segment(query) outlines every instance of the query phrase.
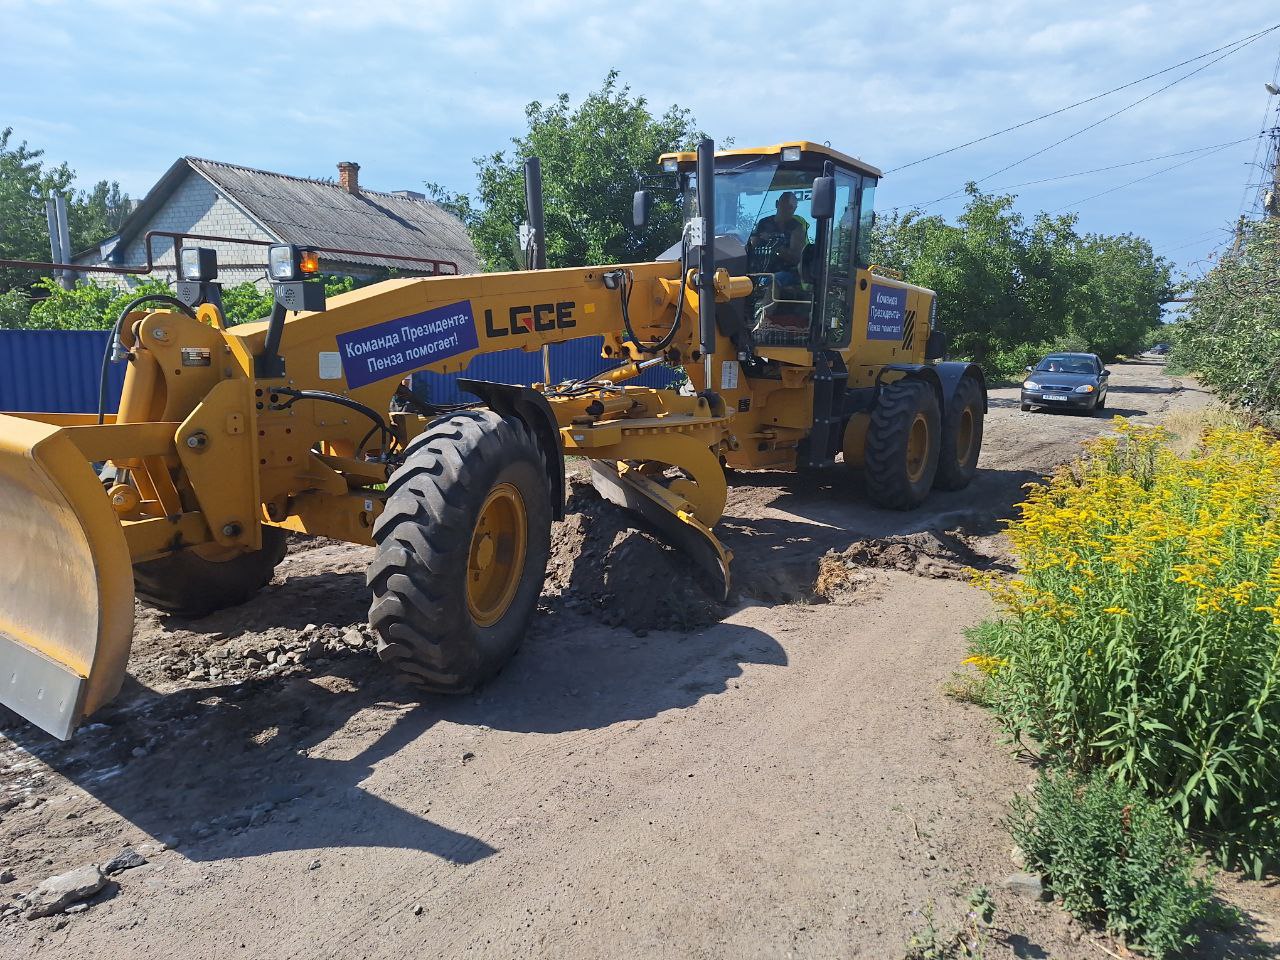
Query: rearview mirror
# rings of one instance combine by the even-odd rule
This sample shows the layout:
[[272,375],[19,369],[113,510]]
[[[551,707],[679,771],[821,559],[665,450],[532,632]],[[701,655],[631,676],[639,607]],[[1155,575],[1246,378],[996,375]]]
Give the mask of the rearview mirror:
[[1033,372],[1033,367],[1029,365],[1024,368],[1026,372]]
[[633,227],[640,228],[645,226],[649,218],[653,203],[653,196],[650,191],[642,189],[636,191],[633,196]]
[[1102,369],[1100,376],[1104,377],[1108,377],[1111,375],[1111,371],[1108,369]]
[[816,219],[830,219],[834,217],[835,207],[835,177],[823,176],[814,179],[811,198],[811,215]]

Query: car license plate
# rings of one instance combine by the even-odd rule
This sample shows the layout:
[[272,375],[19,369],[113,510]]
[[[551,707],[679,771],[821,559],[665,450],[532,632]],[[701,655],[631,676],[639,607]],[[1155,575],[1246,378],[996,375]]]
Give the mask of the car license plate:
[[1062,394],[1044,394],[1043,399],[1047,401],[1068,401],[1070,396]]

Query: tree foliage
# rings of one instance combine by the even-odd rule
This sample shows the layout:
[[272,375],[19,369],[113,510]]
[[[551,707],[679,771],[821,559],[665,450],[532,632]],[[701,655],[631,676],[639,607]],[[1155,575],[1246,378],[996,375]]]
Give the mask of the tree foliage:
[[[124,308],[131,300],[149,293],[173,295],[174,291],[165,280],[149,278],[130,290],[88,282],[78,284],[70,291],[63,289],[54,279],[43,277],[34,282],[36,298],[21,289],[0,294],[0,329],[44,329],[77,330],[110,329]],[[264,319],[271,315],[273,292],[249,281],[223,289],[223,308],[227,321],[232,324]],[[326,295],[332,297],[362,285],[351,276],[323,275]]]
[[[116,182],[99,181],[88,191],[73,191],[75,174],[65,162],[55,165],[45,162],[43,150],[30,148],[25,141],[12,146],[12,128],[0,129],[0,259],[49,260],[50,251],[44,201],[50,192],[60,192],[68,197],[68,224],[74,253],[89,248],[117,232],[128,213],[129,199]],[[18,289],[34,289],[38,275],[21,270],[0,270],[0,293]]]
[[1195,371],[1226,400],[1264,416],[1280,410],[1280,220],[1271,219],[1245,225],[1240,244],[1228,253],[1196,285],[1184,319],[1176,327],[1171,361]]
[[434,183],[427,185],[436,200],[467,223],[482,259],[489,269],[513,269],[524,265],[516,233],[525,216],[523,160],[537,155],[542,163],[548,265],[554,267],[650,260],[679,235],[680,215],[672,195],[659,190],[649,224],[643,231],[630,227],[632,199],[640,175],[656,172],[656,157],[665,152],[691,148],[700,137],[690,111],[673,105],[659,116],[652,113],[644,96],[633,96],[629,86],[619,83],[617,72],[610,72],[599,89],[587,95],[580,104],[573,106],[567,93],[547,105],[534,101],[526,107],[527,132],[512,139],[512,148],[475,159],[478,183],[475,197],[450,193]]
[[970,183],[967,205],[955,224],[913,209],[878,219],[872,240],[872,261],[899,270],[910,281],[938,291],[938,325],[951,336],[953,353],[989,364],[997,373],[1013,373],[1045,351],[1056,349],[1088,350],[1108,358],[1137,348],[1160,322],[1161,308],[1172,287],[1171,264],[1154,256],[1148,241],[1130,234],[1114,236],[1077,233],[1075,216],[1037,215],[1030,224],[1014,210],[1014,196],[983,193]]

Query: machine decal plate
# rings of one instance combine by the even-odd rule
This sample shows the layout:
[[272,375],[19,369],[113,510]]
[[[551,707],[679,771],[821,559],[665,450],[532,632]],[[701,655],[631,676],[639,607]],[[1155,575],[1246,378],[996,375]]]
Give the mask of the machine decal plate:
[[182,367],[206,367],[211,365],[211,352],[210,348],[194,347],[182,347],[180,351]]
[[902,341],[908,290],[872,283],[870,290],[870,304],[867,327],[867,339]]
[[327,380],[341,379],[343,375],[343,370],[340,353],[336,351],[319,351],[318,356],[318,378]]
[[720,390],[734,390],[738,388],[739,368],[738,361],[734,360],[732,361],[723,361],[721,367]]
[[437,361],[478,348],[478,339],[471,302],[466,300],[377,324],[336,336],[341,363],[349,387],[356,388],[387,378],[398,377]]

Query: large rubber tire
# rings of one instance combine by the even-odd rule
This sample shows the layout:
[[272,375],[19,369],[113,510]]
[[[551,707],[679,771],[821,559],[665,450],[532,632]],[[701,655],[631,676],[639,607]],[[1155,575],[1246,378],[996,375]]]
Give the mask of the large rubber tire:
[[960,380],[944,414],[938,465],[934,486],[939,489],[954,491],[967,487],[976,474],[983,436],[984,414],[984,400],[981,386],[975,378],[966,376]]
[[277,527],[262,526],[262,547],[256,551],[240,554],[224,560],[211,559],[201,555],[201,548],[191,548],[169,556],[134,564],[135,594],[141,601],[164,611],[192,618],[206,616],[218,610],[244,603],[271,580],[275,568],[284,557],[287,545],[285,532]]
[[[470,410],[437,420],[409,446],[404,464],[389,478],[387,503],[372,532],[377,550],[366,576],[373,595],[368,622],[378,636],[378,656],[419,689],[439,693],[466,693],[498,673],[521,644],[541,592],[550,550],[551,501],[550,484],[542,453],[532,433],[521,421],[486,410]],[[487,563],[479,559],[478,545],[487,534],[479,525],[499,503],[505,504],[506,539],[490,537]],[[505,581],[514,593],[485,594],[470,583],[496,562],[510,571]],[[524,530],[523,562],[518,562],[518,532]],[[477,607],[493,615],[489,622],[476,614]]]
[[903,379],[886,386],[881,390],[879,401],[872,411],[865,444],[865,473],[868,496],[881,507],[902,510],[914,509],[926,499],[936,476],[941,437],[941,420],[937,396],[931,385],[921,380]]

